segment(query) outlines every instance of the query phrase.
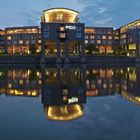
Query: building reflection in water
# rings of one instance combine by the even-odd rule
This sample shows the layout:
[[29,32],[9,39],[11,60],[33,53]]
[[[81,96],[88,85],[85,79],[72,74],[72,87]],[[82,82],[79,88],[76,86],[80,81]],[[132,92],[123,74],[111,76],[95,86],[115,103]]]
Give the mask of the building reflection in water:
[[62,67],[36,68],[6,68],[0,69],[0,94],[5,94],[6,96],[33,97],[37,97],[41,95],[41,98],[45,115],[50,120],[55,120],[66,121],[76,119],[84,116],[84,105],[86,102],[86,98],[98,96],[107,96],[117,94],[119,94],[126,99],[130,101],[135,103],[140,104],[140,67],[107,67],[109,68],[103,67],[102,68],[96,67],[89,67],[81,66],[72,68],[67,66],[67,67],[60,68]]
[[4,93],[8,96],[23,96],[36,97],[40,95],[41,93],[41,81],[42,83],[41,76],[41,72],[37,70],[25,69],[5,69],[0,71],[0,93]]
[[77,69],[63,68],[61,69],[46,69],[44,73],[43,80],[42,97],[42,102],[44,106],[44,110],[46,115],[49,120],[61,120],[66,121],[75,119],[83,116],[84,114],[84,108],[83,104],[86,103],[86,98],[85,75],[85,71],[82,69]]

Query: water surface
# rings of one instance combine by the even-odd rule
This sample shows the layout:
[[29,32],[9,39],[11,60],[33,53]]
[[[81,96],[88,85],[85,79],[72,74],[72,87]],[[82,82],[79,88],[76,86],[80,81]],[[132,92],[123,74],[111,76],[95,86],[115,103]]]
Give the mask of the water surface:
[[55,140],[83,140],[87,139],[90,140],[96,139],[97,140],[125,140],[138,140],[140,136],[139,130],[140,128],[140,120],[139,122],[140,114],[140,70],[139,66],[121,65],[106,66],[88,65],[79,65],[73,66],[69,65],[59,66],[46,66],[1,66],[0,71],[0,139],[5,140],[13,140],[32,139],[37,140],[41,139],[44,140],[48,139]]

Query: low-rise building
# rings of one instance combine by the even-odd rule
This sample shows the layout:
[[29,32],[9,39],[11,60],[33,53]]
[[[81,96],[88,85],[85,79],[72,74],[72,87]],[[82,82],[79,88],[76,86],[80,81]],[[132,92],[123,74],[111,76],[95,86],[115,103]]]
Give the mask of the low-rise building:
[[134,21],[123,26],[116,30],[117,31],[118,29],[120,33],[119,34],[120,41],[119,42],[118,48],[120,48],[121,52],[125,55],[132,57],[139,57],[140,55],[140,19],[139,19],[135,21]]
[[5,31],[5,43],[8,55],[9,54],[32,54],[30,53],[35,54],[41,52],[41,41],[40,30],[38,26],[30,26],[26,27],[16,27],[6,28]]
[[112,54],[113,52],[113,28],[105,27],[86,27],[85,30],[85,38],[86,54],[92,55],[95,54]]

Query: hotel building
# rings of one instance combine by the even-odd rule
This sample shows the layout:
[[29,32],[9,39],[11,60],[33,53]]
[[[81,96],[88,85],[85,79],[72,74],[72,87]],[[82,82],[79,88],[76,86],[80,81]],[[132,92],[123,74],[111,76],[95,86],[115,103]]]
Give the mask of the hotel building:
[[5,31],[5,35],[6,49],[8,54],[36,54],[41,52],[41,39],[40,30],[38,26],[31,26],[26,27],[16,27],[6,28]]
[[119,40],[117,45],[120,51],[120,54],[126,55],[132,57],[139,57],[140,55],[140,19],[138,20],[137,20],[133,22],[127,24],[121,27],[115,31],[119,36],[118,35],[118,40]]
[[85,39],[86,53],[87,55],[100,54],[112,54],[113,52],[113,28],[105,27],[86,27],[85,30]]
[[71,62],[75,60],[81,61],[83,60],[84,62],[84,51],[85,47],[84,38],[84,28],[85,30],[84,23],[79,22],[78,14],[80,14],[78,12],[70,9],[60,8],[56,8],[54,9],[49,9],[43,12],[41,24],[42,40],[42,54],[46,60],[46,58],[54,58],[55,61],[60,62]]

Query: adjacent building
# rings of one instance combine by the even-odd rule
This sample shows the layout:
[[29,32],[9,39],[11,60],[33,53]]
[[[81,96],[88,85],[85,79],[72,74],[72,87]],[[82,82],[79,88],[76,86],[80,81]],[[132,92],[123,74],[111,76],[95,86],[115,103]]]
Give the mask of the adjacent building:
[[105,27],[86,27],[85,30],[85,39],[86,53],[87,55],[100,54],[112,54],[113,52],[113,28]]
[[6,28],[5,31],[5,41],[6,49],[8,54],[32,54],[30,53],[34,54],[42,52],[41,51],[41,37],[40,30],[38,26],[29,26],[27,27],[16,27]]
[[85,28],[84,23],[80,23],[79,20],[79,16],[78,18],[79,13],[76,11],[71,9],[61,8],[52,8],[54,9],[50,9],[43,11],[42,19],[41,23],[42,41],[42,54],[44,57],[45,58],[51,58],[49,57],[56,59],[57,62],[61,62],[64,61],[69,62],[73,60],[73,59],[77,59],[81,61],[84,60],[85,45],[84,40],[84,30]]
[[139,57],[140,55],[140,19],[139,19],[135,21],[134,21],[123,26],[116,30],[115,33],[117,33],[118,37],[116,38],[116,35],[115,37],[117,40],[118,38],[117,44],[115,45],[118,45],[114,48],[117,48],[118,47],[120,51],[120,54],[126,55],[132,57]]

